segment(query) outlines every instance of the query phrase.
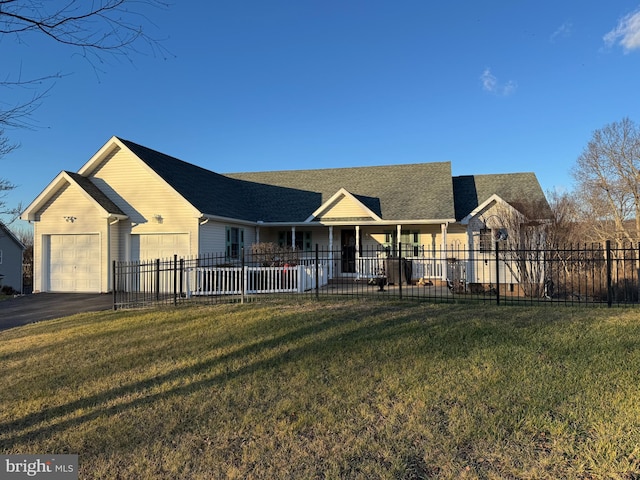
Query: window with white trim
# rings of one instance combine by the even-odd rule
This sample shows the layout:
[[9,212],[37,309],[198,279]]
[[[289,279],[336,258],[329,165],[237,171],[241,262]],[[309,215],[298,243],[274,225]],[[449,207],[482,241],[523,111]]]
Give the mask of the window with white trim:
[[[295,240],[295,246],[296,250],[307,251],[312,251],[312,231],[296,231]],[[292,238],[293,240],[293,235],[291,230],[286,231],[278,231],[278,243],[280,247],[292,247],[293,245]]]
[[239,259],[241,250],[244,246],[244,229],[236,227],[230,227],[226,226],[226,257],[232,259]]
[[492,251],[493,238],[492,234],[492,230],[488,228],[481,228],[479,234],[479,250],[483,252],[488,252]]
[[[402,245],[402,256],[419,256],[421,252],[420,237],[419,231],[401,230],[400,241]],[[396,244],[397,232],[396,230],[386,230],[385,232],[384,248],[388,255],[395,254],[397,246]]]

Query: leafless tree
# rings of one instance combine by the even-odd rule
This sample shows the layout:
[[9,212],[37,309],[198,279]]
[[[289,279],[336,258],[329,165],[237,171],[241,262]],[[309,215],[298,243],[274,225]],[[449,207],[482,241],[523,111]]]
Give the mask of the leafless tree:
[[640,128],[628,117],[619,122],[614,122],[594,132],[591,139],[577,160],[573,173],[577,183],[577,191],[584,218],[588,221],[597,240],[636,241],[640,238]]
[[[130,59],[133,53],[141,53],[145,45],[153,54],[166,53],[160,41],[150,36],[146,31],[150,23],[145,14],[152,7],[166,8],[168,4],[161,0],[0,0],[0,38],[25,44],[32,35],[43,36],[55,43],[67,46],[85,58],[94,70],[100,70],[107,56]],[[10,101],[0,98],[0,159],[18,147],[8,138],[6,129],[32,127],[31,117],[51,88],[51,82],[64,76],[64,72],[44,72],[42,76],[24,79],[20,73],[0,79],[0,90],[12,93]],[[6,193],[16,187],[8,180],[0,178],[0,214],[16,213],[17,208],[8,209],[4,200]],[[16,89],[27,90],[27,99],[17,100]],[[2,47],[8,47],[6,41]]]
[[572,193],[565,191],[550,191],[546,194],[549,204],[551,216],[546,224],[546,246],[560,246],[580,243],[585,241],[585,225],[578,199]]
[[546,227],[552,217],[549,206],[546,201],[534,202],[522,202],[508,204],[504,203],[498,203],[481,219],[494,235],[494,239],[499,245],[499,258],[517,281],[527,296],[538,297],[542,295],[544,286],[544,252],[546,241]]

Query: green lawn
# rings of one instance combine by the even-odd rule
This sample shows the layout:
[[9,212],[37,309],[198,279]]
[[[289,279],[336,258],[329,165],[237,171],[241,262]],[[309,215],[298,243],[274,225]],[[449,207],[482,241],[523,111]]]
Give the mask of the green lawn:
[[267,303],[86,314],[0,332],[0,453],[79,453],[80,478],[129,479],[360,479],[476,478],[481,479],[640,478],[640,311],[628,309],[590,309],[436,305],[407,302],[324,301],[292,304]]

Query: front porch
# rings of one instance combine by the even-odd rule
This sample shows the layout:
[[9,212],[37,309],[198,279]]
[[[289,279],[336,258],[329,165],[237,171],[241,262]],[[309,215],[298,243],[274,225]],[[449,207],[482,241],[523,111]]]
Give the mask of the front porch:
[[[328,266],[328,279],[348,278],[356,280],[365,280],[388,274],[390,260],[402,258],[404,263],[410,265],[411,275],[407,283],[416,282],[421,279],[434,281],[439,280],[443,282],[452,277],[451,267],[452,259],[466,258],[466,254],[461,251],[461,245],[466,244],[467,236],[466,231],[456,226],[453,232],[449,232],[452,226],[446,223],[404,224],[386,225],[378,223],[361,225],[329,225],[307,224],[303,226],[262,226],[257,228],[255,236],[255,245],[274,245],[282,249],[289,249],[295,256],[295,264],[309,265],[317,262]],[[251,246],[251,252],[255,254],[255,247]],[[316,258],[315,249],[319,250]]]
[[[328,266],[328,279],[352,279],[358,281],[371,279],[381,276],[388,276],[391,262],[394,266],[398,263],[393,261],[399,257],[388,256],[385,251],[373,252],[366,252],[364,257],[356,254],[354,258],[343,256],[341,251],[325,252],[318,258],[319,264]],[[411,265],[411,281],[416,282],[421,279],[430,280],[447,280],[446,270],[447,260],[436,257],[424,256],[401,256],[402,259]],[[298,259],[301,265],[309,266],[316,263],[315,255],[311,256],[304,254]]]

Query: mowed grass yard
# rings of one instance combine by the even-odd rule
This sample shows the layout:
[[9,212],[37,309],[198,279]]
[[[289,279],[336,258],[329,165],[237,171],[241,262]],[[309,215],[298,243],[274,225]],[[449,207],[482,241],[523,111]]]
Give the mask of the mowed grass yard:
[[408,479],[431,478],[507,479],[640,478],[640,311],[628,309],[535,308],[325,300],[305,303],[266,303],[85,314],[0,332],[0,453],[79,453],[80,479]]

